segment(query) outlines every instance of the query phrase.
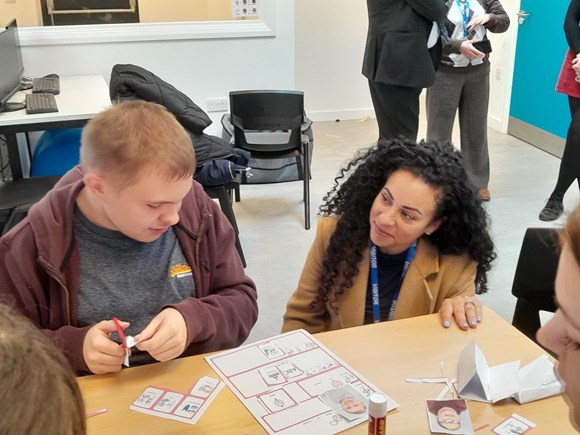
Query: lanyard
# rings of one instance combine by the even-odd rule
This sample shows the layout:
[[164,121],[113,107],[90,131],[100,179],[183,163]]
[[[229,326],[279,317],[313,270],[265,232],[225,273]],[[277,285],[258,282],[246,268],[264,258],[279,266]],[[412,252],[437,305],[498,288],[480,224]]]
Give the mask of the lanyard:
[[[379,282],[377,254],[377,248],[375,244],[371,242],[370,253],[370,262],[371,284],[373,311],[373,322],[377,324],[380,320]],[[413,260],[415,254],[417,242],[415,240],[408,250],[402,272],[399,284],[395,290],[388,316],[388,320],[392,320],[397,304],[401,286],[410,264]]]
[[467,38],[468,34],[469,12],[470,11],[469,4],[469,0],[466,0],[465,5],[464,3],[464,8],[462,9],[460,0],[456,0],[456,2],[461,13],[463,18],[463,29],[464,37]]

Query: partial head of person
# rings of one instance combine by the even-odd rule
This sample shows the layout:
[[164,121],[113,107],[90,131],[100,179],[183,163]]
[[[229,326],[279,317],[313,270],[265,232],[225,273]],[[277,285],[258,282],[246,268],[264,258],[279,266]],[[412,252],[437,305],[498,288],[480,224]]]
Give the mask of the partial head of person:
[[353,414],[363,414],[366,410],[366,404],[361,401],[354,398],[350,396],[347,396],[340,399],[339,400],[342,409],[347,412]]
[[577,207],[570,215],[564,228],[560,233],[561,251],[555,284],[555,299],[558,309],[552,318],[537,332],[537,340],[544,346],[556,354],[558,359],[557,374],[564,387],[564,396],[570,408],[570,419],[575,428],[580,432],[580,207]]
[[116,104],[98,115],[87,124],[82,133],[80,159],[85,186],[77,201],[81,209],[93,223],[108,229],[116,230],[137,241],[148,242],[155,240],[171,226],[178,222],[181,202],[191,189],[193,175],[197,166],[193,146],[189,135],[172,114],[159,104],[136,100]]
[[2,405],[0,413],[0,433],[4,434],[81,435],[86,433],[85,412],[83,400],[74,374],[62,352],[39,330],[27,319],[11,311],[7,306],[0,304],[0,401]]
[[358,265],[368,247],[369,239],[382,251],[389,254],[398,254],[408,249],[415,240],[426,236],[443,254],[466,255],[478,263],[476,282],[477,294],[487,291],[487,273],[495,256],[493,244],[488,227],[488,216],[481,204],[476,199],[468,184],[461,154],[452,144],[435,141],[416,142],[399,138],[388,141],[380,141],[374,146],[357,154],[353,160],[344,167],[335,181],[335,185],[325,198],[320,210],[323,216],[335,215],[339,217],[336,228],[329,243],[328,256],[324,263],[320,292],[323,297],[333,286],[335,281],[342,280],[342,291],[351,284],[350,278],[358,273]]

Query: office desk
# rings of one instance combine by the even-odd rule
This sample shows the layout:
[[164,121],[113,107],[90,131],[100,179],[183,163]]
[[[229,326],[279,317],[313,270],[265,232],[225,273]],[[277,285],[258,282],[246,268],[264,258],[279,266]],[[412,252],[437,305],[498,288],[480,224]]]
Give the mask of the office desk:
[[[55,96],[59,110],[59,112],[51,113],[28,115],[25,109],[12,112],[0,112],[0,133],[6,136],[11,169],[14,179],[22,178],[23,174],[16,136],[17,133],[78,127],[82,127],[86,122],[107,107],[111,105],[108,87],[103,77],[99,75],[90,76],[60,77],[60,94]],[[10,101],[24,101],[23,93],[18,93]]]
[[[475,330],[464,332],[454,326],[447,330],[441,328],[438,314],[318,334],[317,338],[345,361],[398,402],[401,406],[387,416],[387,434],[429,435],[425,400],[435,398],[442,388],[443,384],[418,384],[405,382],[405,377],[440,377],[440,361],[444,362],[445,375],[453,378],[456,374],[456,364],[459,353],[470,340],[474,339],[486,356],[490,366],[520,358],[523,365],[543,354],[543,350],[493,312],[486,308],[484,312],[484,322]],[[201,355],[168,362],[127,369],[118,374],[82,377],[79,381],[88,411],[107,408],[107,413],[88,419],[88,434],[124,433],[179,434],[186,433],[213,434],[265,434],[264,430],[227,387],[222,390],[210,407],[195,426],[147,415],[129,410],[129,406],[147,386],[152,385],[187,393],[198,378],[207,375],[217,377]],[[532,434],[575,434],[568,418],[568,408],[561,396],[557,396],[523,405],[509,399],[494,405],[470,401],[468,405],[474,428],[490,425],[476,434],[491,433],[493,427],[515,412],[538,424]],[[362,424],[344,432],[346,434],[366,434],[366,425]]]

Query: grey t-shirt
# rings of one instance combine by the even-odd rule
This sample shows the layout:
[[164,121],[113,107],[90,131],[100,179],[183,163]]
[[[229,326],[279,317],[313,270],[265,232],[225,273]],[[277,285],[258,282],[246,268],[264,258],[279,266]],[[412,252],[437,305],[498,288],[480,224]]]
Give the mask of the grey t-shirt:
[[[160,311],[161,306],[176,303],[188,297],[195,296],[195,288],[191,268],[184,257],[172,227],[155,241],[148,243],[140,242],[130,238],[119,232],[102,228],[89,221],[77,207],[74,213],[74,234],[80,258],[80,290],[78,298],[78,326],[86,326],[117,317],[122,321],[131,322],[130,326],[125,330],[125,334],[134,336],[141,332]],[[112,338],[118,342],[117,334],[113,333]]]

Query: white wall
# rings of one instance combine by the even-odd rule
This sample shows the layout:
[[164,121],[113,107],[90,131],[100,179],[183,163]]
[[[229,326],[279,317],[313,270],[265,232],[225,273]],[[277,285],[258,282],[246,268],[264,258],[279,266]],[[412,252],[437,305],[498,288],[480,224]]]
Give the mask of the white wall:
[[[23,47],[23,57],[27,75],[38,76],[54,72],[64,75],[101,74],[108,80],[112,66],[117,63],[133,63],[148,69],[187,94],[204,109],[206,98],[227,97],[229,90],[256,88],[284,88],[305,90],[306,113],[314,120],[354,119],[374,114],[366,80],[361,73],[362,59],[367,27],[366,2],[341,0],[281,0],[276,2],[276,38],[208,39],[29,46]],[[493,47],[489,120],[491,126],[504,132],[507,128],[517,22],[515,14],[519,8],[520,0],[504,0],[503,4],[513,23],[505,34],[491,36]],[[221,113],[209,113],[215,123],[206,132],[219,135]],[[499,67],[501,79],[495,78]]]
[[[304,90],[308,116],[315,120],[355,119],[365,115],[374,116],[366,79],[361,74],[362,60],[368,22],[365,1],[331,0],[295,0],[296,6],[296,88]],[[505,132],[507,128],[517,25],[516,13],[519,8],[520,0],[504,0],[502,3],[512,22],[508,32],[498,35],[489,34],[493,47],[489,118],[490,126]],[[500,79],[495,75],[499,67]]]
[[[290,0],[276,1],[276,36],[261,38],[201,39],[57,45],[24,46],[22,50],[25,73],[30,76],[37,77],[50,73],[57,73],[62,76],[93,74],[101,74],[109,81],[112,67],[118,63],[132,63],[149,70],[185,93],[205,111],[207,98],[227,97],[230,90],[260,88],[293,88],[295,79],[294,56],[294,2]],[[220,119],[223,112],[208,113],[215,122],[205,131],[210,134],[221,135]]]
[[304,90],[306,110],[312,120],[354,119],[367,115],[374,115],[366,78],[361,73],[368,20],[365,1],[331,0],[296,0],[296,89]]

